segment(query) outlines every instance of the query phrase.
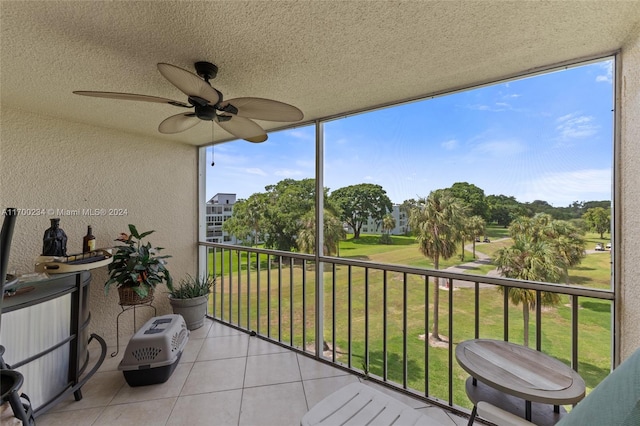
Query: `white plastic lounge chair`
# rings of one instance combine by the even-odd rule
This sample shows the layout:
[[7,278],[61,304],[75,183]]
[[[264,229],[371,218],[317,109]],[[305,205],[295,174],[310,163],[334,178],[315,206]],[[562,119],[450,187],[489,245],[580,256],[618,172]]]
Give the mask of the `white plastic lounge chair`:
[[313,407],[305,414],[301,421],[301,426],[314,426],[318,425],[327,426],[358,425],[383,426],[437,426],[442,424],[436,420],[423,414],[388,395],[359,382],[355,382],[344,387],[328,396]]

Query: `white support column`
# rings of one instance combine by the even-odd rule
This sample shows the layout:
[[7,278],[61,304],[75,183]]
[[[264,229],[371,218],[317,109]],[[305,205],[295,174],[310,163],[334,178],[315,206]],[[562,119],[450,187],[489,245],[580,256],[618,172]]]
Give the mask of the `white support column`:
[[627,43],[621,48],[619,79],[620,93],[619,112],[619,128],[616,128],[616,135],[619,146],[619,165],[616,178],[618,200],[616,218],[619,222],[618,237],[613,248],[615,267],[619,272],[616,311],[621,324],[617,332],[620,345],[620,361],[626,359],[640,344],[640,286],[637,281],[640,274],[640,263],[637,258],[640,251],[640,142],[640,79],[640,27],[636,26],[634,34],[630,34]]
[[[198,150],[198,197],[197,202],[198,222],[198,233],[197,237],[199,242],[203,242],[206,241],[207,224],[206,217],[206,169],[207,165],[206,156],[207,147],[200,147]],[[198,275],[203,277],[207,272],[207,248],[198,246]]]
[[315,260],[316,262],[315,275],[315,347],[316,357],[322,357],[324,340],[323,336],[324,324],[324,282],[323,277],[324,267],[320,257],[323,253],[324,239],[323,227],[324,219],[324,175],[323,171],[324,163],[324,154],[323,123],[316,121],[315,125],[316,145],[316,152],[315,156],[316,162],[316,203],[315,207],[316,231],[315,239],[316,243],[315,248]]

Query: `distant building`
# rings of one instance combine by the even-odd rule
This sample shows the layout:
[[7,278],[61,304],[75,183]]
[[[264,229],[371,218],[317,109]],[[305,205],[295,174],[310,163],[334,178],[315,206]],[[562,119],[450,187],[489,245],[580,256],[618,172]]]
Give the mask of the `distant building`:
[[[403,235],[409,231],[408,218],[406,213],[400,210],[400,205],[394,204],[392,207],[391,215],[394,217],[396,225],[394,229],[390,231],[390,235]],[[361,231],[362,234],[383,234],[382,225],[382,221],[375,220],[370,217],[363,225]],[[349,233],[354,233],[353,229],[348,225],[345,230]]]
[[223,223],[232,216],[233,210],[233,206],[236,201],[236,194],[226,193],[216,193],[206,204],[206,215],[207,231],[206,242],[224,243],[237,244],[238,242],[235,237],[222,230]]

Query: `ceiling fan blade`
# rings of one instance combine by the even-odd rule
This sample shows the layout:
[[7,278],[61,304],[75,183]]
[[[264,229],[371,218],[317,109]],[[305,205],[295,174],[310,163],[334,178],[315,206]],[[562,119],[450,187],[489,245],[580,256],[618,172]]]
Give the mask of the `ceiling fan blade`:
[[86,96],[123,100],[140,101],[160,103],[165,103],[180,107],[191,108],[192,106],[183,102],[172,100],[170,99],[152,96],[135,94],[114,92],[83,91],[73,91],[74,94]]
[[181,132],[186,130],[198,124],[201,120],[196,117],[195,113],[190,112],[175,115],[168,118],[161,122],[158,129],[160,133],[168,134],[172,134]]
[[226,131],[237,137],[255,143],[267,141],[267,134],[258,124],[247,118],[236,116],[221,116],[224,117],[231,117],[231,119],[222,121],[217,116],[215,121]]
[[287,122],[300,121],[304,117],[302,111],[296,107],[285,103],[273,100],[260,98],[248,97],[242,97],[229,100],[221,103],[220,108],[224,110],[225,106],[231,104],[239,111],[235,114],[240,117],[271,121]]
[[213,105],[217,104],[220,99],[220,94],[206,82],[195,74],[170,64],[162,63],[158,63],[157,66],[160,73],[176,87],[188,96],[194,96],[204,99]]

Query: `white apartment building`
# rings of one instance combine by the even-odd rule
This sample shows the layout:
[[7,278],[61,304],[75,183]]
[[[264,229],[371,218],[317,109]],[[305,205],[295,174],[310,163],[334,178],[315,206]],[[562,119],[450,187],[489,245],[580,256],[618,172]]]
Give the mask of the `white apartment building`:
[[233,210],[233,206],[236,201],[236,194],[228,193],[216,193],[206,204],[206,213],[207,231],[206,242],[224,243],[237,244],[238,242],[235,237],[222,230],[223,223],[232,216]]
[[[391,214],[394,217],[396,225],[394,229],[389,233],[392,235],[403,235],[409,231],[408,217],[406,213],[400,210],[400,204],[393,204]],[[375,220],[369,216],[367,223],[363,224],[361,231],[362,234],[379,234],[383,233],[382,226],[382,221]],[[353,233],[353,230],[349,225],[346,232]]]

